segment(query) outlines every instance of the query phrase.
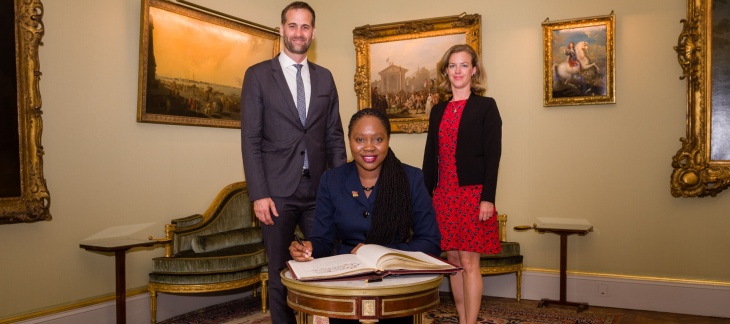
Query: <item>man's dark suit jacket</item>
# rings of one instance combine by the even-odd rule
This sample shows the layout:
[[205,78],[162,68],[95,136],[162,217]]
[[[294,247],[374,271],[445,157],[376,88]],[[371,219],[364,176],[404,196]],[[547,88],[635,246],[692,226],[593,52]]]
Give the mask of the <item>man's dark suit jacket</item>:
[[[481,200],[495,203],[497,177],[501,153],[502,121],[495,100],[490,97],[483,97],[472,93],[466,103],[460,121],[457,135],[456,156],[456,168],[459,186],[483,184]],[[434,106],[431,111],[423,164],[424,179],[428,192],[432,195],[438,181],[438,139],[439,129],[448,101],[444,101]]]
[[293,194],[302,176],[305,147],[307,149],[311,178],[314,188],[318,187],[320,177],[325,170],[346,163],[346,155],[342,125],[339,113],[338,95],[332,75],[329,70],[308,61],[311,84],[311,96],[305,128],[301,123],[296,106],[282,70],[278,55],[274,59],[256,64],[248,69],[245,74],[241,98],[241,135],[244,170],[251,201],[268,197],[287,197]]

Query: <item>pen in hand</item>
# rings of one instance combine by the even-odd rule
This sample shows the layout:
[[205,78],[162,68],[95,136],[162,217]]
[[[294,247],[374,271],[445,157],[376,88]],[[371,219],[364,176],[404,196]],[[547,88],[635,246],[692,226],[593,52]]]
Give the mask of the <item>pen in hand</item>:
[[308,260],[312,259],[311,258],[310,252],[306,251],[306,247],[303,242],[302,238],[295,232],[294,235],[297,242],[305,248],[305,258]]

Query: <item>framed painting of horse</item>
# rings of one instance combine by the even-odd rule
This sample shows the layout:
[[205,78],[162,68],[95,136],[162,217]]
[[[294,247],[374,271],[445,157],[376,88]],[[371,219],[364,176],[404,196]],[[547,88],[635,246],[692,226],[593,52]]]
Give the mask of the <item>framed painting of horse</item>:
[[544,106],[555,106],[597,104],[610,104],[615,103],[614,31],[615,27],[615,16],[613,12],[609,15],[557,21],[547,21],[542,22],[544,49]]
[[431,107],[444,98],[444,94],[437,92],[435,84],[436,66],[442,55],[452,46],[458,44],[469,44],[477,53],[481,54],[481,15],[463,13],[459,15],[375,25],[367,25],[355,28],[353,34],[356,53],[356,71],[354,79],[354,85],[358,100],[358,109],[371,107],[385,112],[391,123],[392,131],[396,133],[423,133],[427,131]]
[[244,72],[251,65],[271,58],[279,52],[279,34],[277,30],[183,1],[179,0],[183,5],[163,0],[143,0],[140,51],[137,122],[232,128],[240,128],[240,97]]

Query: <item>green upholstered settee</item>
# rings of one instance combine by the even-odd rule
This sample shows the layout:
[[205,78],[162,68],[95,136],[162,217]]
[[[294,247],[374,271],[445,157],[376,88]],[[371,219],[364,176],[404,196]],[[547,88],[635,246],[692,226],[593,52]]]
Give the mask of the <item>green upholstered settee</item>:
[[149,274],[148,289],[150,293],[151,315],[152,324],[156,322],[157,300],[157,293],[188,294],[222,291],[252,286],[254,295],[258,292],[256,285],[260,283],[261,289],[262,311],[266,313],[266,286],[268,278],[267,260],[262,241],[261,229],[253,212],[245,182],[238,182],[227,186],[220,192],[205,213],[173,220],[165,227],[166,237],[165,256],[153,258],[153,272]]

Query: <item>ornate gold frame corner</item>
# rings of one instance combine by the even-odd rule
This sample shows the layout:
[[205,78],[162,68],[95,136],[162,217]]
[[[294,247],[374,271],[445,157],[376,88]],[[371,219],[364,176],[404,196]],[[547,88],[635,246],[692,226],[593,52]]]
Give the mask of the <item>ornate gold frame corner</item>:
[[45,30],[42,20],[44,12],[41,0],[14,0],[15,38],[15,45],[17,76],[17,98],[20,164],[20,189],[21,197],[0,198],[0,224],[35,222],[45,220],[51,220],[50,207],[50,198],[43,172],[43,159],[44,151],[41,142],[43,125],[39,84],[41,74],[39,66],[39,47]]
[[[358,110],[372,106],[371,79],[371,45],[373,44],[457,34],[465,34],[466,43],[473,47],[481,56],[481,16],[477,14],[463,14],[457,15],[374,25],[367,25],[355,28],[353,32],[353,38],[356,54],[356,71],[354,77],[354,89],[358,98]],[[423,117],[390,118],[393,133],[423,133],[427,131],[428,125],[428,116]]]
[[[212,109],[208,112],[203,112],[206,108],[202,102],[198,102],[195,109],[182,109],[178,107],[169,108],[175,105],[169,103],[184,100],[196,101],[192,99],[179,94],[183,91],[174,88],[184,88],[192,83],[197,87],[206,88],[212,93],[219,91],[216,85],[186,78],[175,78],[173,88],[168,88],[160,81],[155,78],[156,67],[159,62],[155,60],[154,53],[149,53],[153,49],[152,28],[152,20],[150,16],[150,7],[155,8],[192,21],[198,21],[226,28],[232,31],[244,34],[250,38],[252,43],[258,41],[258,45],[251,47],[253,53],[271,58],[279,53],[280,39],[278,28],[272,28],[248,21],[183,0],[177,0],[181,5],[165,0],[142,0],[142,6],[140,35],[137,122],[211,127],[232,128],[240,128],[240,119],[235,117],[235,110],[227,111],[223,109]],[[155,107],[148,106],[148,99],[156,103],[152,89],[162,93],[160,89],[166,89],[170,92],[179,92],[175,95],[159,95],[158,99],[167,98],[166,102],[169,112]],[[241,82],[246,68],[245,64],[241,64],[235,70],[240,70]],[[227,96],[219,101],[234,102],[236,98]],[[216,104],[215,100],[208,100],[209,104]],[[240,84],[237,91],[240,95]]]
[[675,197],[698,197],[715,196],[720,192],[730,187],[730,160],[711,160],[712,90],[712,0],[687,0],[687,18],[679,21],[684,25],[678,39],[678,45],[673,48],[677,52],[679,64],[683,70],[680,79],[686,79],[687,85],[687,114],[686,137],[680,139],[682,146],[672,158],[673,171],[670,180],[671,194]]
[[[557,106],[599,104],[615,104],[615,49],[614,45],[615,15],[612,11],[609,15],[556,21],[547,20],[542,23],[543,35],[544,61],[544,107]],[[554,57],[553,52],[554,32],[571,31],[583,28],[599,27],[604,25],[606,29],[605,42],[605,52],[601,52],[600,56],[605,57],[605,69],[603,69],[592,60],[590,66],[595,66],[595,74],[601,83],[606,82],[602,87],[606,90],[597,90],[598,94],[591,91],[592,87],[588,87],[584,91],[583,75],[588,71],[594,71],[589,68],[582,69],[583,72],[577,73],[570,77],[566,77],[563,84],[558,84],[560,80],[556,68],[560,66],[565,56],[558,58]],[[580,81],[581,87],[574,85],[576,79]],[[556,84],[566,89],[565,91],[559,90]],[[555,91],[559,91],[562,95],[557,97]],[[604,73],[606,77],[600,77],[600,72]]]

